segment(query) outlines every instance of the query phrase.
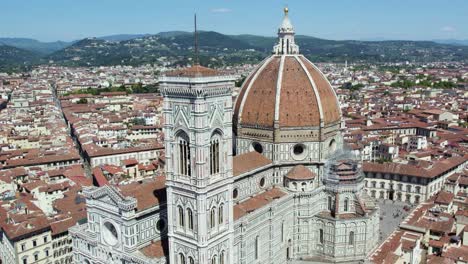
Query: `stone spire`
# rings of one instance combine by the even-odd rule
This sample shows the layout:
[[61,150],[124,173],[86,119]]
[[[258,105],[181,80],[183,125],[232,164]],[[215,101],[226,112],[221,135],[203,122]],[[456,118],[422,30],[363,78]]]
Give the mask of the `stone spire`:
[[278,31],[278,42],[273,49],[273,53],[277,55],[290,54],[299,54],[299,47],[295,43],[294,36],[295,34],[294,29],[288,16],[289,10],[286,6],[284,9],[284,17],[281,25]]

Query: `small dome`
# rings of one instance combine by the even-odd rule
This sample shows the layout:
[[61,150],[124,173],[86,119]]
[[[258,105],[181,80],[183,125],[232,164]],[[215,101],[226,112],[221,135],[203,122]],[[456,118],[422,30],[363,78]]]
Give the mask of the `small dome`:
[[237,127],[268,128],[278,127],[275,128],[312,127],[326,126],[340,122],[341,114],[337,98],[333,89],[325,77],[318,68],[302,55],[272,55],[261,63],[253,73],[247,78],[242,87],[236,102],[234,112],[234,122]]
[[316,174],[306,167],[302,165],[297,165],[290,170],[286,176],[287,179],[294,180],[300,180],[298,181],[305,180],[311,180],[315,178],[316,176]]

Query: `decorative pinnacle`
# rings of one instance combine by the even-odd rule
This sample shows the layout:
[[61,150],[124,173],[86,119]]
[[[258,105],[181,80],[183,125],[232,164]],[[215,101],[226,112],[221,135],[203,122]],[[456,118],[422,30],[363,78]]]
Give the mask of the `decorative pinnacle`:
[[284,10],[285,15],[288,15],[289,10],[288,7],[285,7]]

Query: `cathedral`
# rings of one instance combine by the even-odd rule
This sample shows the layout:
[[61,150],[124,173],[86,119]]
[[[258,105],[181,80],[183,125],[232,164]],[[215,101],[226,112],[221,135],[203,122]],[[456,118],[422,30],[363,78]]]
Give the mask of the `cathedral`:
[[164,98],[165,176],[119,186],[90,187],[83,191],[86,198],[88,222],[71,228],[75,263],[98,264],[104,263],[205,264],[298,263],[356,263],[364,261],[379,239],[379,208],[364,190],[364,179],[358,159],[344,149],[341,133],[342,115],[337,97],[329,82],[317,67],[301,54],[286,7],[278,33],[278,40],[270,56],[263,60],[247,77],[235,101],[232,100],[235,78],[218,71],[198,65],[169,72],[160,78],[160,88]]

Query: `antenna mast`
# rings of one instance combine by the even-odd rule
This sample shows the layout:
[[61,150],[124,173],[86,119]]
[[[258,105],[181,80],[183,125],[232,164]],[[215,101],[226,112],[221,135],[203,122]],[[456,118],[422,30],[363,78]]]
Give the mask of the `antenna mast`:
[[194,15],[194,28],[195,26],[194,34],[195,58],[195,65],[198,65],[199,63],[199,59],[198,42],[198,38],[197,25],[197,21],[196,12]]

